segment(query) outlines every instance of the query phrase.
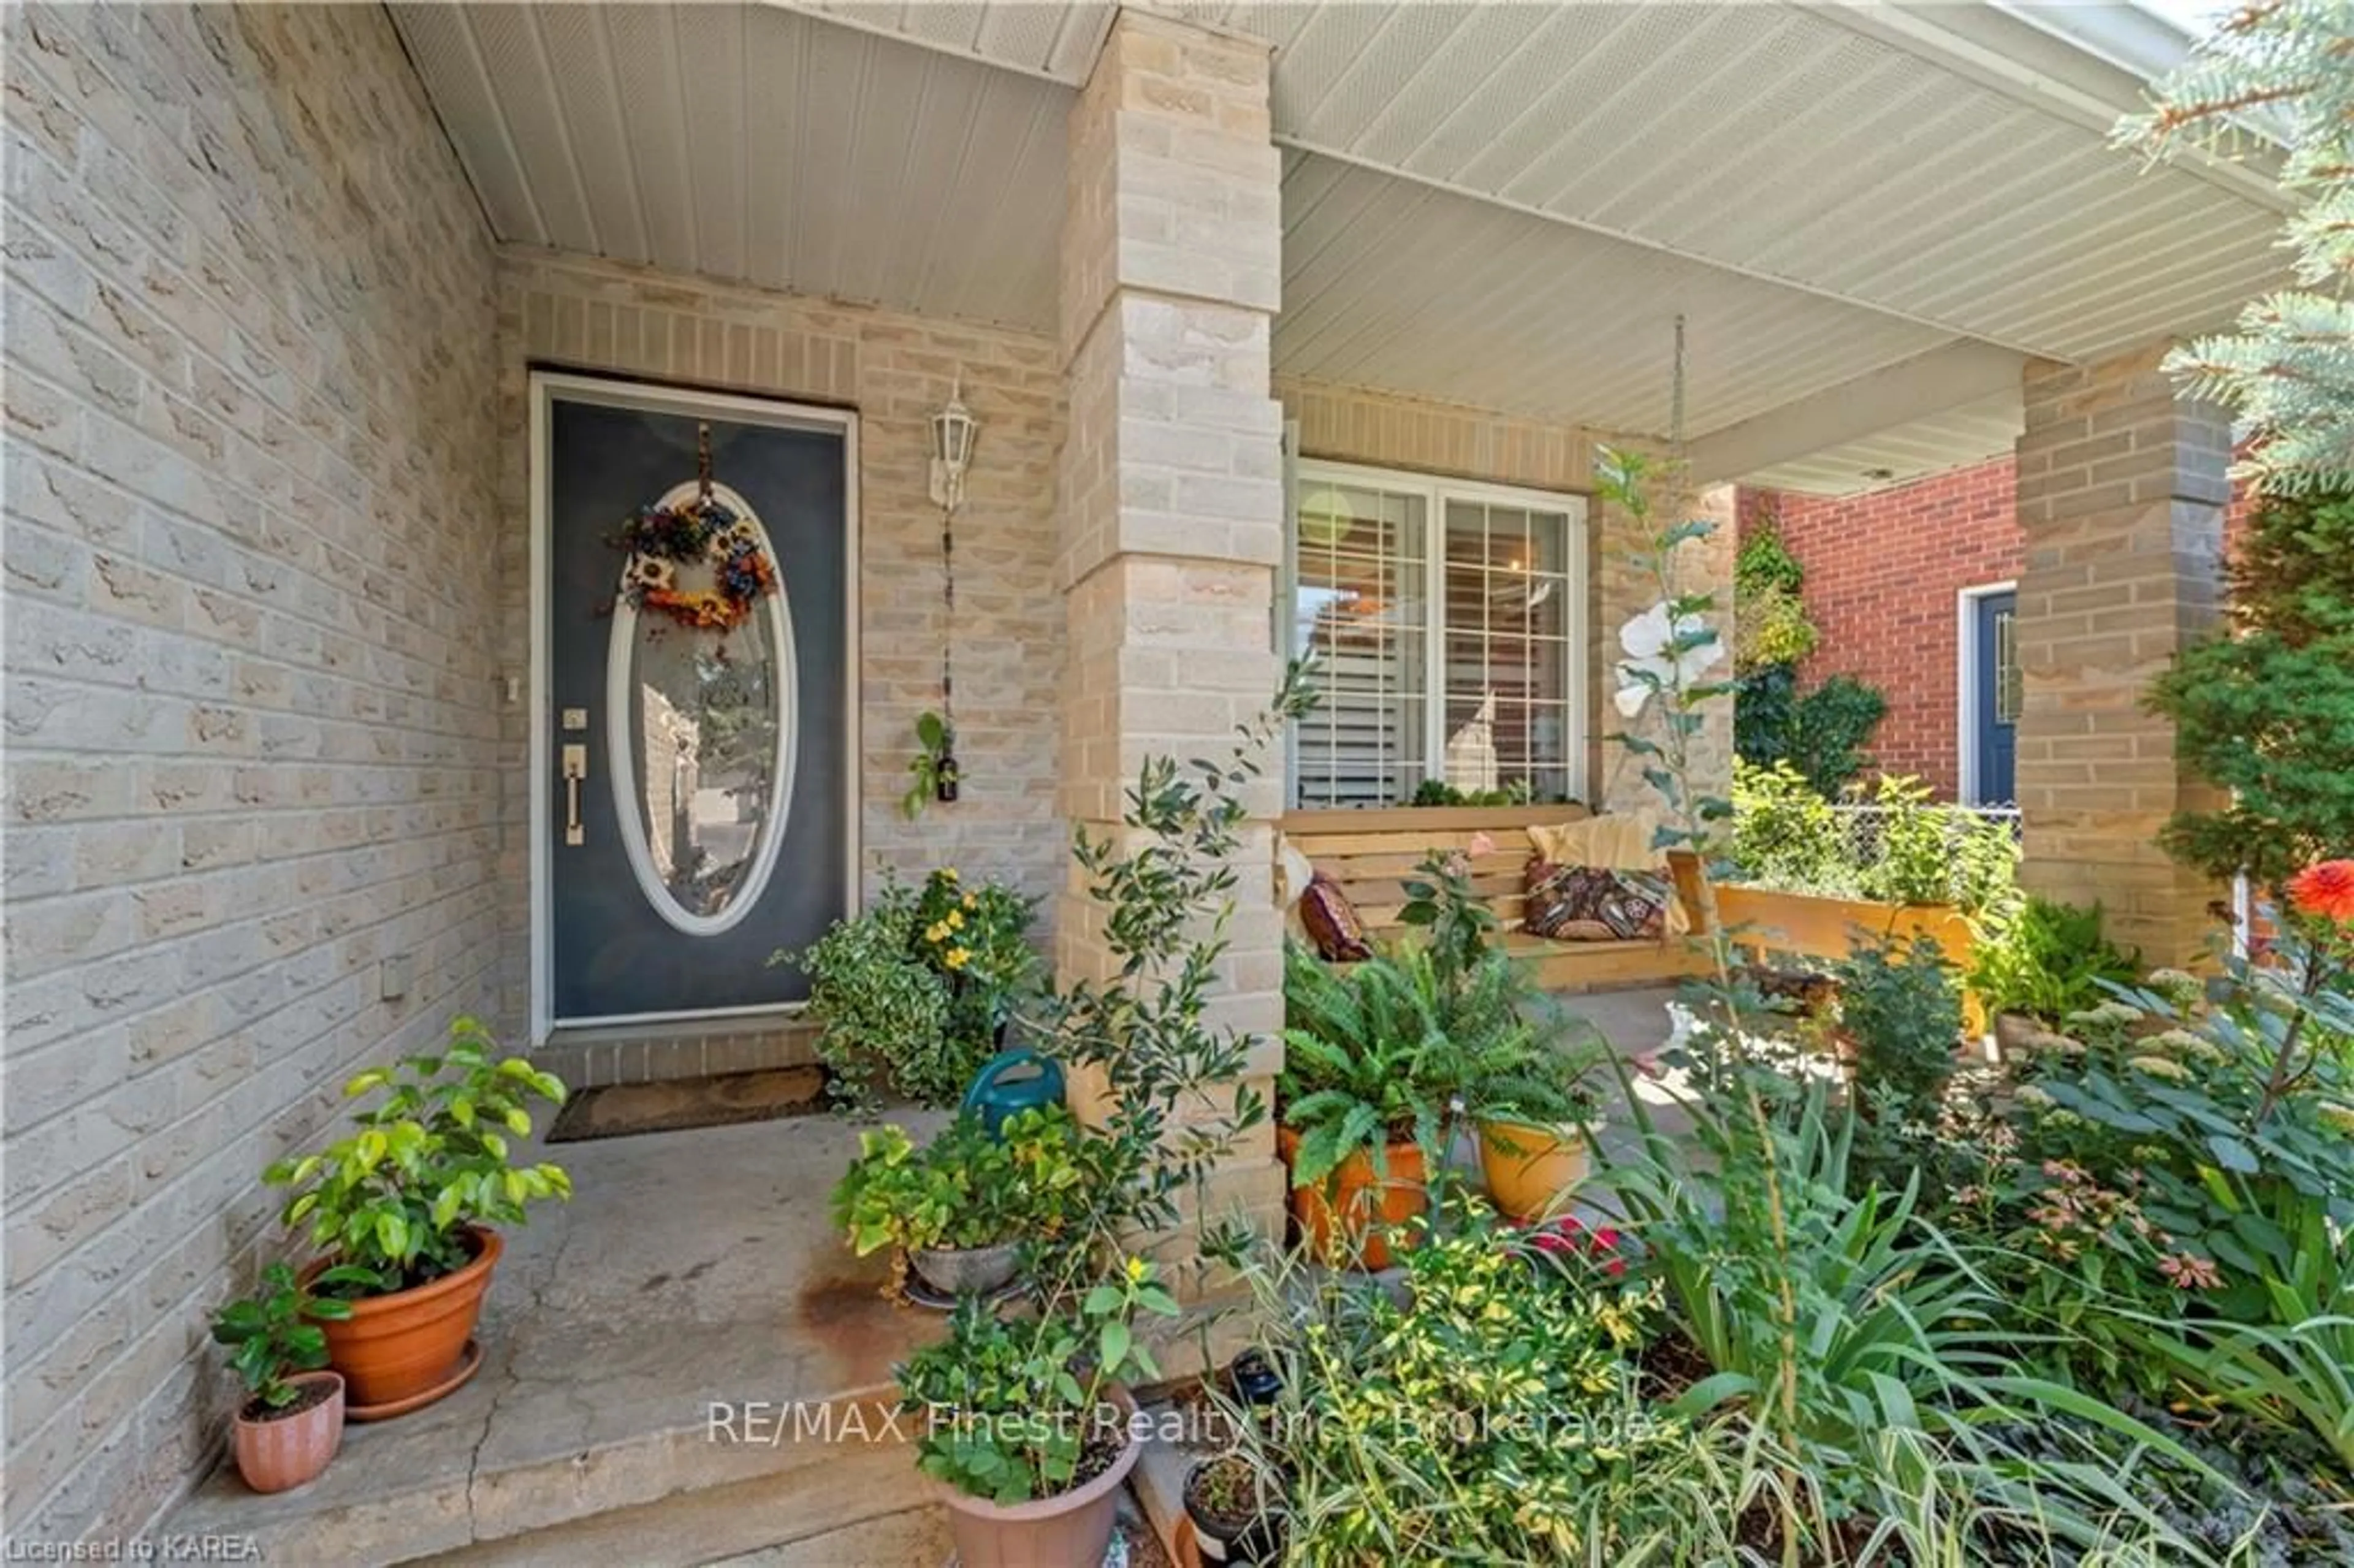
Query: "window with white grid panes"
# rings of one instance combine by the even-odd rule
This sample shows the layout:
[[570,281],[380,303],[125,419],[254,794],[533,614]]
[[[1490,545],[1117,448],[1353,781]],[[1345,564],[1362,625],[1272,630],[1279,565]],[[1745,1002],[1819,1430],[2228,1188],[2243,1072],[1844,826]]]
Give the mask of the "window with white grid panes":
[[1578,499],[1330,464],[1302,463],[1296,498],[1292,563],[1294,652],[1318,655],[1324,702],[1295,731],[1293,799],[1299,807],[1403,804],[1430,778],[1471,793],[1522,786],[1538,801],[1575,797],[1582,785],[1583,504]]
[[1294,517],[1294,652],[1316,657],[1320,702],[1296,729],[1298,803],[1318,807],[1384,804],[1410,795],[1426,773],[1428,498],[1356,483],[1304,482]]

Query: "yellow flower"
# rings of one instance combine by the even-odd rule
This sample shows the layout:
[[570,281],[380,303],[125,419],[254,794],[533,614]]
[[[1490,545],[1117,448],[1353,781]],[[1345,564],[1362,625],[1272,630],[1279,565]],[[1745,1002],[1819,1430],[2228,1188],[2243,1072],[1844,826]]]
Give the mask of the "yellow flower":
[[970,957],[968,949],[959,947],[950,948],[946,954],[943,960],[950,969],[960,969],[965,966]]
[[948,935],[948,928],[944,924],[936,923],[926,930],[926,939],[936,944],[945,941]]
[[963,915],[960,910],[950,909],[946,917],[945,923],[950,929],[961,929],[964,924]]
[[942,868],[938,874],[944,880],[952,883],[959,881],[960,877],[957,869],[951,866]]
[[1126,1260],[1125,1270],[1130,1281],[1142,1281],[1145,1276],[1147,1266],[1143,1259],[1139,1255],[1132,1255]]
[[977,895],[969,892],[962,895],[961,903],[963,907],[969,910],[977,908]]

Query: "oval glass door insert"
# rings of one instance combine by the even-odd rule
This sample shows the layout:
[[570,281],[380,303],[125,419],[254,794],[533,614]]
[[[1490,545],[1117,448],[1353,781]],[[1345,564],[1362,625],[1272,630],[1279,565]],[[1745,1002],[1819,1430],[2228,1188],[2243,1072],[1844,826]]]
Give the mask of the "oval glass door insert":
[[[779,567],[776,593],[762,596],[748,616],[726,632],[689,629],[660,614],[642,614],[624,593],[616,595],[608,655],[608,752],[624,844],[643,895],[669,924],[688,934],[713,935],[730,928],[755,906],[775,866],[792,794],[796,730],[796,682],[788,584]],[[770,567],[779,567],[768,533],[740,495],[718,484],[715,493],[752,527]],[[681,565],[676,586],[685,591],[709,588],[707,566]],[[660,499],[664,507],[689,500],[696,487],[684,483]]]

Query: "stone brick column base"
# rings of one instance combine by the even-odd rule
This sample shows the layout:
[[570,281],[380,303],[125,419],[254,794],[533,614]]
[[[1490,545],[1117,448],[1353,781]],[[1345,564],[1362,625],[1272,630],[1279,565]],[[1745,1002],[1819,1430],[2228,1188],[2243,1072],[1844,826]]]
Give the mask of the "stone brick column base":
[[[1270,140],[1266,48],[1138,11],[1122,12],[1069,119],[1069,201],[1062,243],[1062,344],[1070,420],[1058,487],[1068,662],[1063,705],[1062,810],[1096,834],[1117,833],[1126,791],[1148,755],[1219,757],[1274,690],[1280,670],[1271,644],[1275,573],[1283,547],[1279,409],[1270,394],[1269,334],[1279,291],[1279,157]],[[1270,819],[1280,808],[1278,777],[1255,789],[1214,1022],[1255,1038],[1249,1086],[1269,1101],[1281,1054],[1280,917],[1272,899]],[[1285,1183],[1265,1126],[1245,1138],[1212,1182],[1212,1208],[1278,1226]],[[1100,916],[1076,869],[1056,905],[1056,964],[1064,978],[1108,978]],[[1169,1265],[1180,1298],[1197,1299],[1226,1284],[1198,1269],[1191,1219],[1172,1235],[1135,1240]],[[1072,1097],[1081,1114],[1100,1110],[1101,1086],[1078,1083]]]
[[2179,648],[2211,627],[2220,612],[2222,521],[2229,496],[2230,427],[2221,411],[2179,400],[2160,366],[2168,344],[2158,344],[2085,367],[2031,362],[2024,374],[2025,428],[2017,448],[2018,507],[2027,547],[2018,594],[2018,632],[2024,699],[2018,728],[2017,792],[2025,827],[2023,885],[2045,896],[2105,908],[2109,936],[2155,964],[2197,958],[2215,926],[2205,907],[2221,890],[2172,863],[2154,842],[2158,829],[2174,810],[2211,802],[2211,791],[2176,763],[2172,724],[2142,706],[2146,690]]

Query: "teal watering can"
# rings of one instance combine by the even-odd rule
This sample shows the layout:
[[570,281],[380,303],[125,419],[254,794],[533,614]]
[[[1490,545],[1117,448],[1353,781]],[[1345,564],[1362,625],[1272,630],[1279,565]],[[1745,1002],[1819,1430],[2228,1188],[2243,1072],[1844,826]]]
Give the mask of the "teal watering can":
[[963,1097],[962,1112],[977,1116],[991,1137],[998,1136],[1005,1120],[1019,1112],[1062,1103],[1066,1085],[1060,1065],[1026,1046],[1001,1051],[981,1068]]

